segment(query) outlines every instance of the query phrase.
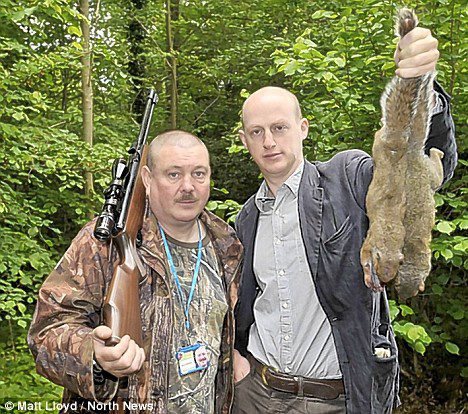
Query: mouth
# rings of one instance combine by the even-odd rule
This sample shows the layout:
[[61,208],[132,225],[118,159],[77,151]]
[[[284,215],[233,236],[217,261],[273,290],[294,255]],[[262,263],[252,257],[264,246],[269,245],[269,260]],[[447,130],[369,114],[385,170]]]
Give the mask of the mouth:
[[177,201],[178,204],[189,205],[195,204],[198,200],[181,200]]
[[270,160],[277,158],[283,154],[280,152],[274,152],[276,153],[267,154],[266,153],[263,157]]

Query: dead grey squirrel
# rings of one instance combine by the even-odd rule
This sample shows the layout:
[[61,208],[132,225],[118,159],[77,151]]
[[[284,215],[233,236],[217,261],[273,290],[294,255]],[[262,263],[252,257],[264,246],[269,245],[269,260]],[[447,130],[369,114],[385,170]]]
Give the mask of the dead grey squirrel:
[[[379,284],[369,278],[372,268],[381,282],[386,283],[396,277],[396,288],[400,297],[404,299],[417,294],[418,290],[424,290],[424,282],[430,270],[431,252],[430,248],[431,232],[435,218],[434,192],[442,184],[443,172],[441,160],[443,153],[435,148],[430,148],[430,158],[424,154],[424,143],[428,133],[433,97],[433,80],[436,72],[431,72],[420,77],[405,79],[395,76],[388,84],[381,98],[382,118],[383,127],[376,133],[372,150],[374,165],[374,173],[366,199],[367,214],[370,222],[368,233],[361,250],[361,263],[366,273],[366,281],[374,289],[380,289]],[[397,36],[403,37],[419,23],[414,11],[404,8],[398,11],[396,25]]]

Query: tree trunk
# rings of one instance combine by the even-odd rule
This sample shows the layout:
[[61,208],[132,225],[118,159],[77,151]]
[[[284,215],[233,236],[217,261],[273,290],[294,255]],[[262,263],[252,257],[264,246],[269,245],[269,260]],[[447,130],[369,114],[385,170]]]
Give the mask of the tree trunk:
[[178,99],[177,72],[177,49],[178,45],[177,40],[174,39],[174,32],[172,23],[178,19],[179,13],[179,0],[166,0],[166,28],[167,52],[169,55],[169,81],[170,101],[170,123],[171,129],[177,129],[177,123]]
[[[91,57],[90,36],[89,11],[89,0],[80,0],[80,11],[84,18],[80,20],[83,43],[82,66],[82,112],[83,116],[82,129],[82,138],[91,148],[93,144],[93,101],[92,78],[91,79],[92,71]],[[93,191],[93,176],[91,172],[87,171],[85,173],[85,193],[88,197]]]
[[[61,73],[62,85],[61,108],[64,113],[67,113],[68,107],[69,81],[70,83],[70,72],[69,68],[62,68]],[[61,26],[60,31],[60,39],[62,46],[68,43],[65,33],[66,28]]]
[[146,75],[146,61],[143,53],[144,49],[142,44],[146,35],[144,29],[139,21],[140,11],[144,9],[147,3],[147,0],[131,0],[131,12],[133,17],[130,21],[128,29],[129,51],[130,57],[128,65],[128,70],[133,82],[136,97],[131,109],[139,124],[141,122],[146,102],[146,93],[142,92],[143,80]]
[[66,113],[68,108],[68,95],[69,73],[68,69],[64,69],[61,71],[62,75],[62,94],[61,107],[63,112]]

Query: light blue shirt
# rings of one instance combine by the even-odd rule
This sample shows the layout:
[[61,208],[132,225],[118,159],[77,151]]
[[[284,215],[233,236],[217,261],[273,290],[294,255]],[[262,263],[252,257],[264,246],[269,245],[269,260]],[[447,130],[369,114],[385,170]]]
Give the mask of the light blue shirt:
[[256,359],[267,365],[287,374],[320,379],[334,379],[342,377],[330,324],[318,300],[313,280],[307,262],[305,249],[299,224],[298,205],[298,192],[304,166],[304,161],[278,190],[276,198],[270,195],[265,180],[257,192],[255,202],[260,212],[255,243],[253,265],[256,278],[261,290],[254,304],[254,312],[255,322],[251,325],[248,349]]

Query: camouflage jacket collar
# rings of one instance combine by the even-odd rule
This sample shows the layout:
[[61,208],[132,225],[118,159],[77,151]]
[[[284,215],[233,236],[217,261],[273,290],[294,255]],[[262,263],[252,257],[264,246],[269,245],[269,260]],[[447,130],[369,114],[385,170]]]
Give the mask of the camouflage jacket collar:
[[[207,231],[218,255],[222,263],[226,285],[229,285],[233,280],[237,268],[239,264],[242,251],[242,247],[233,229],[221,219],[209,211],[203,210],[199,216]],[[144,260],[158,273],[162,276],[165,276],[166,260],[162,238],[156,217],[150,212],[146,217],[143,223],[142,230],[142,245],[140,250]]]

